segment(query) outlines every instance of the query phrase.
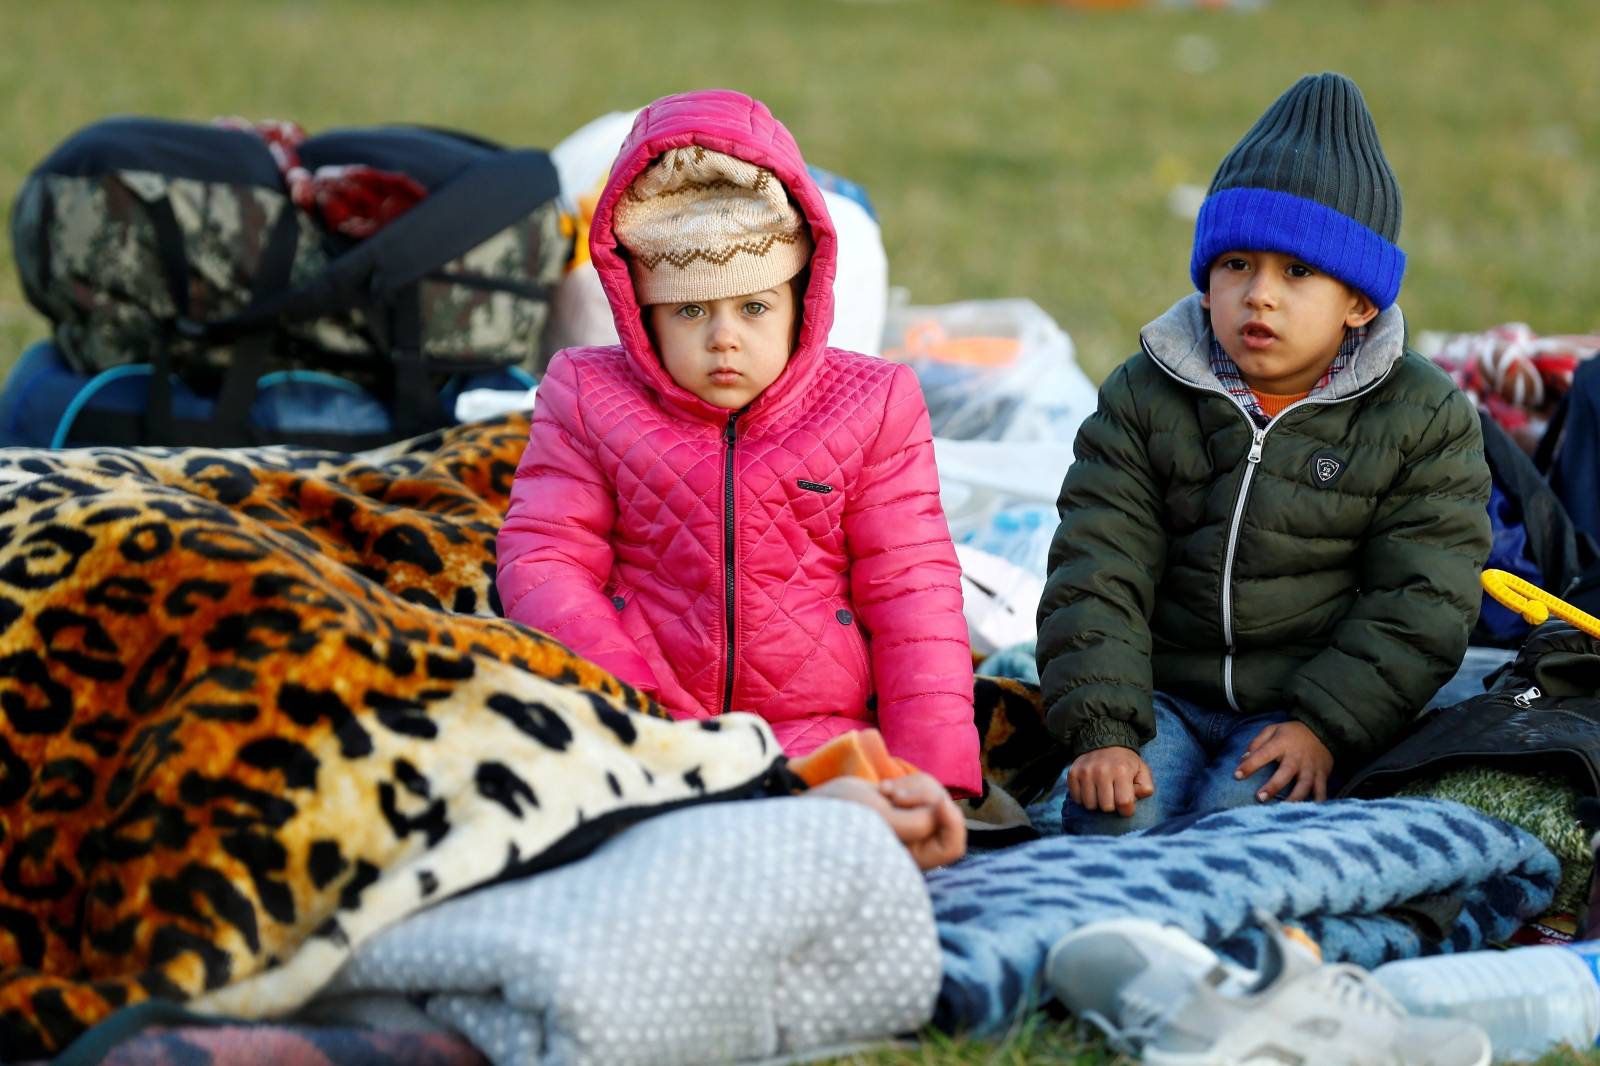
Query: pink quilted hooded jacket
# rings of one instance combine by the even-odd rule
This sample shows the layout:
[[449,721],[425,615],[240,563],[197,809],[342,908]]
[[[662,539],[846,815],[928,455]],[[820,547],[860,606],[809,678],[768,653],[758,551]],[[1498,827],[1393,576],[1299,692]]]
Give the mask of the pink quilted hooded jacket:
[[[544,631],[658,700],[675,716],[704,718],[739,709],[764,716],[787,753],[800,756],[843,732],[877,724],[889,749],[960,793],[977,794],[981,783],[972,701],[972,668],[955,554],[940,504],[927,410],[909,367],[827,346],[837,245],[825,204],[791,136],[758,101],[726,90],[668,96],[643,110],[624,144],[592,220],[591,253],[614,313],[621,346],[564,350],[555,357],[539,387],[528,449],[519,465],[498,544],[498,586],[507,617]],[[780,378],[740,413],[712,406],[671,381],[652,346],[612,229],[613,208],[621,193],[656,156],[693,143],[768,167],[783,181],[811,228],[815,247],[798,344]]]

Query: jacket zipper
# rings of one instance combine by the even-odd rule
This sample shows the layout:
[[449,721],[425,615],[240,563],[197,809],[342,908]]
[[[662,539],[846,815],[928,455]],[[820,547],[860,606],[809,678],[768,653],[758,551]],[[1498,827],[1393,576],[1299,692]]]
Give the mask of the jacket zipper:
[[1393,373],[1395,364],[1391,365],[1382,376],[1360,390],[1346,397],[1331,399],[1314,399],[1307,397],[1290,404],[1269,420],[1265,427],[1258,427],[1243,404],[1229,392],[1197,385],[1179,376],[1154,354],[1145,338],[1140,336],[1141,347],[1154,363],[1174,380],[1187,387],[1224,396],[1241,414],[1252,433],[1252,443],[1247,456],[1248,464],[1243,476],[1231,519],[1226,542],[1220,599],[1223,633],[1227,647],[1223,667],[1224,693],[1230,708],[1237,713],[1243,713],[1234,693],[1233,678],[1233,661],[1235,653],[1231,588],[1233,568],[1239,534],[1251,484],[1260,461],[1265,438],[1272,428],[1297,407],[1310,404],[1329,405],[1357,398],[1377,388]]
[[1237,713],[1242,711],[1235,697],[1233,683],[1233,661],[1235,650],[1232,620],[1232,604],[1231,593],[1232,573],[1238,538],[1251,484],[1259,464],[1264,441],[1268,427],[1256,428],[1252,420],[1253,437],[1232,517],[1226,544],[1221,587],[1221,609],[1224,637],[1227,647],[1224,663],[1224,692],[1229,706]]
[[731,710],[734,680],[735,640],[735,499],[734,450],[736,439],[736,421],[740,413],[736,411],[730,414],[722,435],[726,450],[724,461],[723,565],[725,608],[726,660],[721,714]]

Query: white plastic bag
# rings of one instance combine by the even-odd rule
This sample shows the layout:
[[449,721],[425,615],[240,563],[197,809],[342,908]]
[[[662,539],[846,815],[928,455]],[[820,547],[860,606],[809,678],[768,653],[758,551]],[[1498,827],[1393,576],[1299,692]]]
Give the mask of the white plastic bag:
[[964,609],[974,652],[984,656],[1035,638],[1035,617],[1047,572],[1048,548],[1058,523],[1054,502],[1072,455],[1070,445],[1054,442],[969,441],[934,438],[935,456],[939,471],[941,501],[963,573]]
[[862,204],[851,198],[824,188],[823,195],[838,236],[836,275],[833,286],[834,320],[827,340],[831,346],[876,356],[881,352],[888,297],[888,262],[879,225]]
[[494,417],[514,411],[532,411],[536,397],[536,387],[523,390],[471,389],[462,392],[457,398],[454,417],[458,423],[466,423]]
[[960,302],[946,305],[890,307],[886,317],[883,355],[910,364],[917,372],[928,406],[935,436],[967,440],[1072,442],[1079,425],[1096,408],[1097,390],[1076,363],[1070,338],[1037,303],[1023,299]]
[[602,182],[613,164],[617,153],[635,121],[638,110],[607,113],[595,118],[570,134],[550,150],[551,159],[559,178],[562,209],[574,217],[579,213],[578,197],[589,192]]
[[985,657],[1008,647],[1035,639],[1035,616],[1044,586],[1043,579],[1003,559],[966,544],[956,544],[956,552],[962,571],[963,607],[973,654]]

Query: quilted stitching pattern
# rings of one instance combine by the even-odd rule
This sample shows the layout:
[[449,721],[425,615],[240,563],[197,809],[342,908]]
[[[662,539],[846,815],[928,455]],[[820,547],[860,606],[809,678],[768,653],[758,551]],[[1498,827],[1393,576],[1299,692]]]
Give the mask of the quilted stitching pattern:
[[[591,230],[591,252],[616,318],[621,346],[570,350],[555,357],[540,390],[532,431],[499,544],[499,586],[509,616],[546,630],[683,716],[706,717],[734,708],[759,712],[791,754],[805,753],[844,729],[877,723],[891,751],[963,791],[980,789],[969,651],[959,589],[959,569],[939,501],[926,408],[909,368],[824,346],[831,319],[836,238],[823,201],[789,133],[757,102],[736,93],[715,91],[670,98],[642,111],[600,198]],[[797,345],[782,375],[740,415],[735,448],[734,633],[726,631],[723,431],[730,415],[677,386],[660,367],[611,228],[615,199],[661,151],[698,143],[769,168],[784,182],[811,229],[815,249]],[[723,706],[729,645],[735,649],[732,705]],[[800,480],[832,487],[826,494],[800,487]]]
[[[734,447],[736,535],[735,708],[762,714],[791,753],[809,750],[840,731],[873,723],[867,697],[877,691],[887,736],[904,716],[903,734],[931,733],[909,759],[968,788],[964,753],[976,751],[971,726],[969,660],[955,564],[939,508],[925,413],[906,367],[830,349],[807,402],[741,430]],[[721,714],[728,639],[724,619],[723,500],[725,451],[719,426],[664,410],[617,347],[563,352],[550,366],[500,542],[501,589],[511,617],[555,632],[580,652],[649,689],[680,717]],[[524,590],[518,574],[549,569],[557,558],[588,558],[570,582],[557,578]],[[573,515],[602,514],[589,539],[603,547],[591,557],[573,546]],[[851,578],[881,573],[884,579],[857,590]],[[610,510],[585,503],[587,496],[610,498]],[[830,486],[827,494],[801,488],[799,481]],[[913,670],[897,664],[891,650],[916,663]],[[590,464],[586,472],[555,458],[564,457]]]

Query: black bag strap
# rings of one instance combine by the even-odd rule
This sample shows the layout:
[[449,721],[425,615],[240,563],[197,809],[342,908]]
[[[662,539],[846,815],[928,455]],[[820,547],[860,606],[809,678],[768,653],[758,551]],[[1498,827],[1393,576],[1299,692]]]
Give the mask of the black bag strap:
[[398,438],[409,438],[439,427],[447,422],[438,393],[431,386],[422,353],[422,321],[419,289],[413,285],[402,289],[392,301],[388,350],[390,354],[393,393],[391,407]]
[[[212,417],[208,423],[187,422],[181,430],[173,414],[170,376],[174,370],[170,345],[159,342],[152,356],[152,376],[147,408],[142,417],[143,443],[219,447],[237,444],[249,423],[249,412],[276,340],[269,331],[258,331],[239,338],[225,374]],[[149,213],[156,236],[158,254],[172,292],[176,315],[175,330],[182,339],[203,342],[203,328],[192,319],[187,290],[188,266],[181,233],[168,200],[151,203]],[[252,304],[288,286],[298,242],[298,225],[294,207],[285,203],[273,225],[259,263],[252,292]]]
[[354,306],[380,302],[485,241],[558,194],[560,181],[548,154],[536,149],[510,150],[476,164],[433,192],[383,229],[340,256],[321,275],[297,287],[257,301],[230,317],[198,327],[208,342],[221,343],[281,318],[306,319]]

